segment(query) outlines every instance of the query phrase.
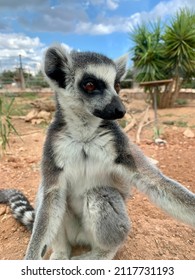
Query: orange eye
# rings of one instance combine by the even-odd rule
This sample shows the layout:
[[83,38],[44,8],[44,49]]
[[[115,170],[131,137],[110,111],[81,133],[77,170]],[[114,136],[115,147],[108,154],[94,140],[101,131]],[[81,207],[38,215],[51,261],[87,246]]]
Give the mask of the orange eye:
[[116,83],[114,87],[117,93],[119,93],[120,89],[120,83]]
[[89,83],[86,83],[83,87],[85,91],[90,92],[94,91],[96,87],[95,86],[92,82],[87,82]]

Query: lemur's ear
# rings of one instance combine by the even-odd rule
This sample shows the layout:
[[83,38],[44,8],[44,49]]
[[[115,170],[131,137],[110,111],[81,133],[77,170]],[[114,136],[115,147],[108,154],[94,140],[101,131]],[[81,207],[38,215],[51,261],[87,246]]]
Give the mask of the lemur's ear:
[[126,67],[128,59],[128,54],[126,54],[122,56],[115,60],[116,67],[117,71],[117,75],[116,79],[119,81],[122,80],[123,76],[124,77],[126,73]]
[[52,47],[51,47],[46,51],[44,63],[44,71],[49,80],[55,81],[59,87],[64,88],[66,87],[65,78],[65,77],[71,66],[71,57],[69,53],[60,45],[56,45]]

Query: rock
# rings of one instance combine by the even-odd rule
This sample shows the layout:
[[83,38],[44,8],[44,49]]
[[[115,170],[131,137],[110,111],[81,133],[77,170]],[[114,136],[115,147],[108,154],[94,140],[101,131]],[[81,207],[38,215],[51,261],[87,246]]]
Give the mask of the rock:
[[51,113],[43,110],[39,112],[37,116],[37,118],[44,119],[45,121],[49,121],[51,117]]
[[39,110],[37,111],[44,111],[51,112],[55,111],[55,102],[52,100],[45,101],[47,100],[44,101],[44,102],[40,100],[35,100],[37,101],[31,102],[31,106],[32,105],[37,109]]
[[194,132],[189,128],[187,128],[183,133],[184,136],[188,138],[194,138],[195,136]]
[[44,110],[40,111],[39,111],[36,109],[32,109],[25,117],[25,121],[27,122],[31,122],[33,124],[39,124],[46,121],[47,122],[49,122],[51,118],[51,113]]
[[38,118],[40,119],[32,119],[31,122],[33,125],[38,124],[38,125],[45,122],[45,121],[46,120],[42,119]]
[[36,109],[32,109],[25,117],[25,121],[28,122],[29,122],[33,119],[37,118],[38,112],[38,110]]
[[38,109],[33,109],[26,115],[25,120],[27,122],[33,122],[31,121],[40,119],[42,120],[49,121],[51,118],[51,113],[43,110],[41,111],[36,110]]
[[166,145],[167,143],[168,142],[164,140],[159,138],[156,138],[155,140],[155,144],[159,145],[163,144],[161,145]]

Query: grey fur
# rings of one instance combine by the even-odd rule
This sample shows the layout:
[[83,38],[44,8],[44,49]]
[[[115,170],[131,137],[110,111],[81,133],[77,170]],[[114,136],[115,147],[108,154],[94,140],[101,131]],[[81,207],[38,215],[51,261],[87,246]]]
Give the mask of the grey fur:
[[[84,216],[89,221],[91,220],[90,224],[94,223],[95,225],[94,231],[96,232],[97,242],[101,244],[101,246],[106,247],[110,250],[117,245],[120,246],[121,242],[125,239],[130,229],[130,225],[128,217],[126,211],[123,198],[117,190],[111,187],[98,187],[100,188],[95,188],[87,192],[86,197],[86,205],[85,209]],[[90,229],[90,225],[86,225]],[[93,208],[94,211],[89,211]]]
[[[129,219],[125,208],[125,204],[133,185],[143,192],[157,205],[174,217],[195,227],[195,195],[189,191],[185,187],[173,180],[163,175],[143,154],[138,147],[131,142],[118,125],[115,119],[122,117],[125,111],[121,101],[115,89],[115,85],[121,79],[125,72],[126,58],[122,57],[115,62],[102,55],[88,52],[84,53],[74,52],[68,53],[60,46],[55,46],[48,49],[45,56],[44,72],[48,81],[56,93],[56,113],[53,121],[48,130],[43,152],[41,181],[37,196],[36,207],[36,215],[31,238],[27,250],[26,259],[40,259],[44,253],[46,247],[51,247],[53,251],[50,259],[112,259],[127,237],[130,226]],[[71,254],[71,247],[77,244],[91,245],[91,252],[74,257]]]

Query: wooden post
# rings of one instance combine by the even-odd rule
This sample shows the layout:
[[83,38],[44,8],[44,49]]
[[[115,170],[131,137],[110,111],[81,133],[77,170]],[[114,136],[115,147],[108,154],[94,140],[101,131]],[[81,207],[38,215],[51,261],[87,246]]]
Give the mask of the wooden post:
[[153,101],[154,115],[155,127],[156,131],[155,134],[155,138],[158,135],[159,138],[159,127],[158,118],[158,114],[157,110],[158,110],[157,102],[158,86],[169,85],[173,83],[173,79],[169,79],[167,80],[161,80],[155,81],[141,82],[140,85],[142,87],[149,87],[154,89],[152,93],[153,95]]
[[156,86],[154,89],[153,95],[154,101],[154,110],[155,124],[155,128],[157,131],[158,133],[159,128],[158,123],[158,119],[157,104],[157,91],[158,93],[157,88]]
[[23,72],[22,63],[22,59],[20,54],[19,56],[19,61],[20,63],[19,72],[20,86],[22,90],[25,89],[25,82]]

